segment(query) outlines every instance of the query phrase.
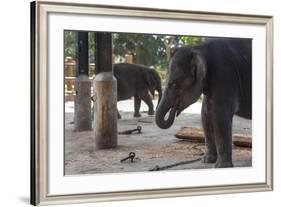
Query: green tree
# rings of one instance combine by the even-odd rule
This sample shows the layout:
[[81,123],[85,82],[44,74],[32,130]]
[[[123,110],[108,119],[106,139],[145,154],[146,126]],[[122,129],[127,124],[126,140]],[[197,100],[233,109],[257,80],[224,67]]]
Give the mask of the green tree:
[[[77,57],[77,49],[78,45],[77,38],[77,31],[65,31],[64,36],[64,58],[69,57],[73,57],[71,58],[76,59]],[[94,63],[95,61],[95,43],[94,32],[88,32],[88,45],[89,59],[89,63]]]
[[136,34],[118,33],[114,33],[113,36],[113,53],[118,56],[125,56],[125,54],[132,54],[134,63],[136,63],[148,65],[154,65],[156,60],[155,59],[155,55],[157,55],[157,50],[158,46],[157,41],[152,35]]
[[89,32],[88,35],[88,42],[89,58],[89,63],[95,63],[95,33],[93,32]]
[[173,48],[178,47],[197,44],[201,42],[202,38],[198,37],[184,36],[179,36],[157,35],[135,34],[118,33],[113,33],[113,51],[115,55],[124,56],[125,54],[129,54],[133,55],[133,59],[134,63],[137,63],[147,65],[152,65],[157,68],[166,68],[169,60],[171,52]]
[[[177,47],[196,45],[202,41],[202,37],[183,36],[161,35],[141,34],[119,33],[112,33],[113,47],[113,54],[116,56],[120,56],[124,57],[126,53],[133,55],[133,62],[150,66],[153,66],[157,69],[166,69],[172,50]],[[69,56],[76,60],[77,50],[77,31],[65,31],[65,39],[64,56],[67,57]],[[88,36],[89,46],[89,62],[94,64],[95,60],[95,43],[94,32],[89,32]]]
[[73,31],[65,31],[64,34],[64,58],[68,57],[72,57],[74,59],[76,58],[77,44],[77,32]]

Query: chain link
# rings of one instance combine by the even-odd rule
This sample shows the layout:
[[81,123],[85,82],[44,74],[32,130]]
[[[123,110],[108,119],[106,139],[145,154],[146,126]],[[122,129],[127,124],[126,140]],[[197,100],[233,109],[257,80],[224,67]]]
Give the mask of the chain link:
[[198,158],[196,159],[183,161],[168,165],[163,166],[161,167],[158,165],[157,165],[153,168],[148,170],[151,171],[160,171],[175,167],[181,165],[189,164],[200,161],[201,159],[202,158]]

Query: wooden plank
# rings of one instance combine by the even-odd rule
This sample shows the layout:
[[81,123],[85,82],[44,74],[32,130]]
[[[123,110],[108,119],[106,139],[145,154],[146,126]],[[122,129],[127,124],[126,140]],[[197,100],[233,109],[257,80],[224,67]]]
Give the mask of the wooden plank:
[[89,72],[88,64],[89,66],[88,53],[88,47],[89,49],[88,42],[88,32],[78,32],[78,48],[77,63],[78,61],[77,74],[75,75],[79,76],[80,75],[84,75],[88,76],[88,70]]
[[[205,142],[204,133],[202,129],[190,127],[182,127],[175,135],[175,137],[181,139],[186,140],[192,142],[204,143]],[[233,133],[233,141],[234,145],[242,147],[247,147],[251,148],[252,146],[252,138],[250,134],[245,134]]]
[[91,87],[92,83],[88,75],[88,32],[78,32],[78,46],[77,63],[78,65],[76,73],[77,77],[74,82],[75,97],[74,104],[74,131],[81,131],[92,130],[91,109]]
[[112,37],[111,33],[107,32],[98,32],[96,33],[95,34],[95,43],[96,43],[95,47],[96,51],[95,56],[96,65],[95,72],[97,74],[101,72],[112,72],[113,68],[112,63]]

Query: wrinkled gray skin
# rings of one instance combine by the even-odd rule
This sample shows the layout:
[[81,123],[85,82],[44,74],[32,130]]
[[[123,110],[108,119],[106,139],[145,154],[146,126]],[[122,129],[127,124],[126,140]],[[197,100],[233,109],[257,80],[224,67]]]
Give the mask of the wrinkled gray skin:
[[161,99],[162,93],[161,79],[159,75],[156,70],[150,68],[143,65],[137,64],[133,64],[121,63],[119,64],[114,64],[113,71],[115,76],[117,80],[117,97],[118,95],[117,101],[124,100],[134,97],[134,117],[140,117],[139,108],[140,110],[141,100],[142,100],[148,105],[149,109],[148,114],[153,116],[154,112],[153,105],[151,97],[149,94],[149,92],[154,96],[155,89],[159,93],[158,105]]
[[[161,99],[162,95],[162,91],[161,80],[159,75],[156,70],[150,68],[146,66],[138,64],[133,64],[122,63],[118,64],[114,64],[113,67],[114,76],[116,77],[117,81],[117,101],[126,100],[134,96],[134,117],[140,117],[141,115],[139,111],[140,110],[141,100],[142,100],[148,105],[149,109],[148,114],[153,116],[154,112],[153,104],[149,91],[154,97],[155,89],[159,95],[158,102],[157,106]],[[120,114],[118,112],[118,118],[121,118]],[[92,117],[93,119],[93,114]]]
[[[250,39],[224,39],[220,38],[207,41],[196,46],[179,48],[175,52],[170,61],[166,88],[156,112],[156,123],[160,128],[167,129],[173,124],[175,116],[180,114],[184,109],[198,100],[203,92],[204,96],[201,114],[206,143],[207,151],[202,160],[204,163],[216,163],[214,167],[233,167],[232,158],[232,121],[234,114],[238,115],[245,118],[251,119],[252,95],[252,65],[251,60],[252,44]],[[167,120],[165,117],[168,112],[169,114]]]

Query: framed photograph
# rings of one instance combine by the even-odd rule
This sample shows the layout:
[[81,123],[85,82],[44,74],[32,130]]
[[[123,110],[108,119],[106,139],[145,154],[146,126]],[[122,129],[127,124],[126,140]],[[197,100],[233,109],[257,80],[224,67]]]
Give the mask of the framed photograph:
[[245,192],[273,190],[273,16],[252,15],[179,10],[163,10],[155,8],[138,8],[40,1],[31,2],[31,205],[110,201]]

